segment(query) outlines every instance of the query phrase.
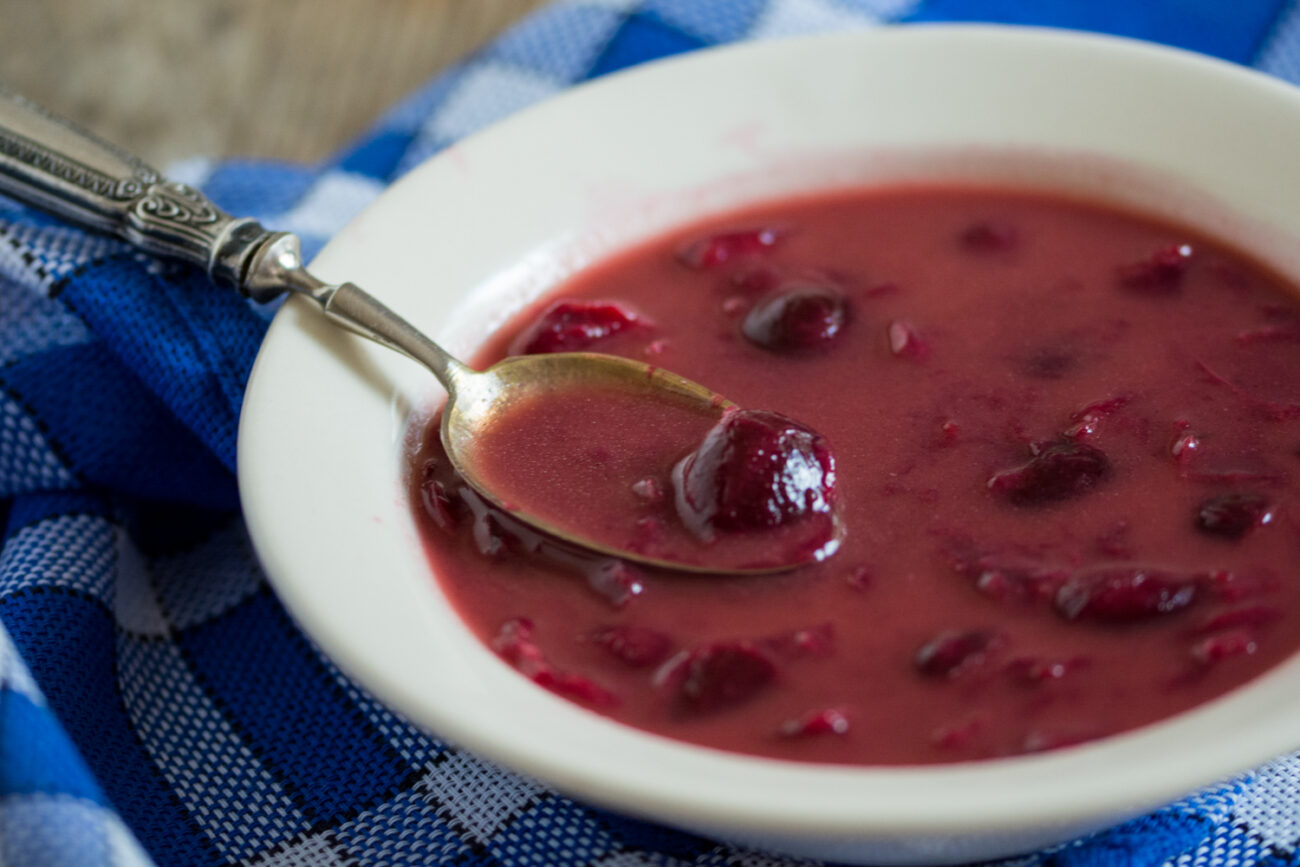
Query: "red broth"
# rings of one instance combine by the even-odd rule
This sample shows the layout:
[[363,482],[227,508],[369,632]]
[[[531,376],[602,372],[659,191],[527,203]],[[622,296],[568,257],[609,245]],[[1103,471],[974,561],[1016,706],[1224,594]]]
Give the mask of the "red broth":
[[[1296,290],[1229,249],[1195,233],[1103,207],[1034,194],[956,187],[838,192],[765,205],[693,226],[618,254],[571,278],[496,336],[475,359],[485,365],[512,351],[594,350],[645,359],[705,384],[746,408],[774,410],[818,430],[832,447],[844,536],[839,551],[821,563],[778,575],[736,578],[652,572],[560,547],[485,505],[451,473],[431,432],[411,455],[412,498],[433,570],[468,625],[505,660],[539,684],[620,722],[691,743],[783,759],[858,764],[917,764],[982,759],[1049,749],[1124,731],[1189,709],[1246,682],[1294,653],[1300,643],[1296,475],[1300,468],[1300,306]],[[588,437],[618,460],[635,459],[639,489],[627,501],[673,497],[672,467],[685,455],[623,436],[616,417]],[[540,498],[593,470],[575,466],[571,478],[528,477]]]

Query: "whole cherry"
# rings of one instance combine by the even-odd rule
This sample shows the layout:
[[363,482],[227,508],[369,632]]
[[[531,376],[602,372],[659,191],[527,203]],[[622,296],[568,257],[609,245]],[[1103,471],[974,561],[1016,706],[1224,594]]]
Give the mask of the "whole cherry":
[[748,312],[741,324],[742,335],[753,344],[769,351],[780,353],[801,353],[825,348],[836,342],[844,330],[848,319],[847,303],[842,293],[833,286],[813,282],[795,281],[780,286],[759,300]]
[[776,527],[812,515],[830,516],[835,506],[835,460],[824,437],[782,414],[760,410],[738,410],[728,413],[709,431],[700,447],[681,460],[673,471],[677,510],[685,525],[701,538],[712,538],[716,531],[742,531]]

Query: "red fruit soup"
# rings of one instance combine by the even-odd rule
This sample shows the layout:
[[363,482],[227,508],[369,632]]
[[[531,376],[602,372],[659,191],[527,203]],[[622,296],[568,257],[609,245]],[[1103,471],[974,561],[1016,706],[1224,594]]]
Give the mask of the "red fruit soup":
[[[584,427],[577,457],[526,477],[532,496],[572,497],[595,480],[615,479],[611,510],[647,544],[681,529],[705,546],[716,536],[760,541],[798,521],[835,513],[843,532],[829,557],[791,572],[743,578],[656,572],[562,547],[488,505],[450,471],[433,426],[419,434],[409,457],[411,500],[434,573],[470,628],[524,678],[616,721],[694,744],[782,759],[876,765],[969,761],[1057,748],[1138,727],[1197,706],[1258,676],[1300,647],[1300,535],[1296,512],[1300,451],[1300,303],[1296,289],[1232,250],[1194,232],[1090,203],[984,188],[910,188],[846,191],[766,204],[676,231],[585,269],[512,321],[474,359],[485,366],[511,352],[592,350],[643,359],[705,384],[754,413],[690,446],[658,443],[653,431],[623,429],[616,412]],[[502,440],[536,449],[567,432],[552,414],[521,417]],[[775,464],[727,463],[740,442],[760,442]]]

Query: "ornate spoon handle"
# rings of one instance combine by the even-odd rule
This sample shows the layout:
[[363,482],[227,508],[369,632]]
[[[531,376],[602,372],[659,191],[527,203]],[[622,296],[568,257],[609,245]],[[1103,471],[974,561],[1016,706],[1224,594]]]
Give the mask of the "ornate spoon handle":
[[150,254],[186,260],[203,268],[219,283],[251,295],[259,288],[247,283],[251,263],[260,249],[277,237],[250,218],[234,218],[218,208],[201,193],[186,185],[168,181],[145,163],[13,93],[0,89],[0,191],[43,209],[71,223],[120,237]]
[[84,228],[115,235],[148,253],[187,261],[205,269],[216,284],[235,289],[257,301],[267,301],[289,290],[312,298],[332,319],[369,338],[408,355],[429,367],[450,390],[469,370],[370,295],[350,283],[328,284],[311,275],[302,264],[298,238],[290,233],[268,231],[252,218],[237,218],[225,213],[195,188],[167,180],[142,161],[18,95],[0,88],[0,192]]

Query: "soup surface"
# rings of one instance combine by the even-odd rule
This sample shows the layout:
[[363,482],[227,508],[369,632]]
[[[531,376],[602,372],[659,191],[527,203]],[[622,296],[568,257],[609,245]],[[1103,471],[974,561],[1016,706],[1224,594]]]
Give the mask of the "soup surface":
[[[487,505],[450,472],[433,427],[417,436],[410,456],[412,501],[434,571],[468,625],[507,662],[540,685],[624,723],[700,745],[786,759],[861,764],[910,764],[963,761],[1045,750],[1120,732],[1192,708],[1262,673],[1300,646],[1300,542],[1295,507],[1300,455],[1300,308],[1295,289],[1209,238],[1103,207],[1036,194],[979,189],[921,187],[841,192],[768,204],[683,229],[589,267],[539,301],[484,347],[475,362],[486,365],[511,352],[592,350],[644,359],[708,385],[744,408],[775,411],[818,432],[834,455],[834,495],[843,530],[837,551],[819,563],[781,574],[736,578],[653,572],[565,549]],[[632,522],[698,519],[681,501],[683,446],[660,450],[640,423],[630,435],[617,412],[597,413],[570,458],[527,482],[536,497],[566,496],[628,464],[624,503]],[[537,413],[510,436],[536,445],[563,434],[563,415]]]

